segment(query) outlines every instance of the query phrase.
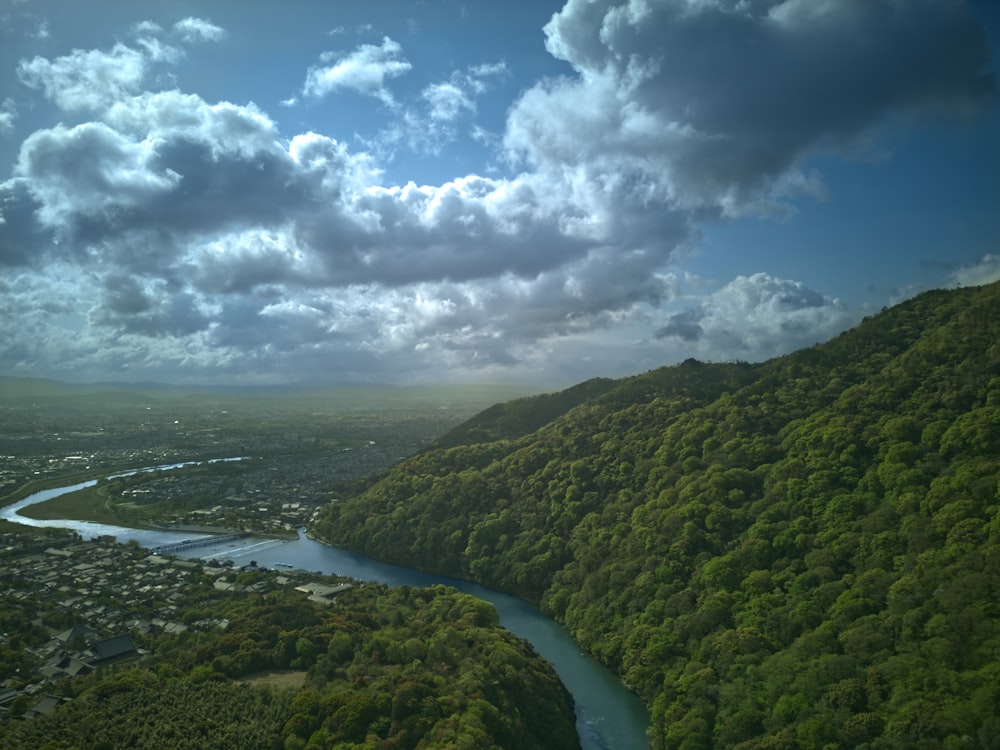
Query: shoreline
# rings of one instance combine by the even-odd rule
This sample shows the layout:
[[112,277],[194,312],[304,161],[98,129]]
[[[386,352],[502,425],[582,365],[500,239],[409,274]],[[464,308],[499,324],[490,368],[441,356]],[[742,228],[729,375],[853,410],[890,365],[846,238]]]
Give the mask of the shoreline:
[[[89,524],[115,526],[136,531],[155,531],[209,535],[251,534],[255,536],[285,540],[297,538],[295,531],[281,532],[248,528],[236,529],[205,525],[136,520],[121,517],[105,502],[106,512],[93,512],[93,501],[89,502],[85,499],[67,504],[66,497],[85,491],[95,492],[102,479],[111,480],[134,475],[216,463],[248,460],[246,456],[239,457],[211,458],[140,467],[105,467],[29,481],[0,497],[0,508],[7,509],[21,503],[35,495],[71,487],[75,489],[31,502],[3,515],[8,522],[18,524],[17,517],[41,522],[64,520]],[[45,505],[50,505],[49,509],[42,511]],[[36,526],[30,523],[21,523],[27,526]]]

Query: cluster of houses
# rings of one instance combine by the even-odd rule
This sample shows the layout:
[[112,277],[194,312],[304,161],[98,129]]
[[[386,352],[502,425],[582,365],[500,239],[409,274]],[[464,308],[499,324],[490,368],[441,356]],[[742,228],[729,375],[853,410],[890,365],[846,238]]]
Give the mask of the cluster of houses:
[[237,527],[268,535],[295,536],[295,529],[306,523],[317,507],[326,502],[327,488],[338,474],[337,467],[328,462],[311,467],[317,471],[305,471],[305,460],[297,463],[302,472],[292,472],[261,459],[242,462],[237,471],[232,466],[214,467],[215,471],[185,470],[139,475],[122,480],[120,488],[113,488],[119,508],[126,513],[133,508],[143,520],[178,526],[196,526]]
[[240,571],[219,563],[153,554],[133,543],[118,545],[109,539],[30,542],[30,537],[21,533],[0,536],[0,566],[14,573],[0,578],[0,601],[6,613],[22,612],[32,617],[33,631],[50,635],[44,642],[24,643],[24,634],[0,632],[0,647],[17,641],[30,655],[31,673],[0,674],[0,719],[25,718],[54,709],[61,699],[52,694],[54,685],[63,679],[98,671],[110,665],[141,659],[147,654],[141,646],[144,635],[227,628],[226,619],[184,620],[185,589],[192,583],[209,584],[221,594],[277,586],[295,587],[312,600],[328,602],[348,585],[332,585],[308,581],[305,575],[273,575],[244,586],[236,582]]
[[[10,685],[0,688],[0,718],[9,719],[12,713],[18,713],[20,718],[28,719],[51,711],[67,699],[50,693],[41,693],[46,685],[67,677],[89,674],[114,664],[141,658],[145,654],[135,643],[130,633],[124,633],[108,638],[100,638],[97,632],[84,625],[78,625],[59,633],[44,647],[38,651],[51,654],[45,664],[37,669],[37,677],[42,678],[22,691]],[[26,698],[40,695],[33,705],[29,699],[25,701],[26,708],[19,713],[14,706],[20,695]]]

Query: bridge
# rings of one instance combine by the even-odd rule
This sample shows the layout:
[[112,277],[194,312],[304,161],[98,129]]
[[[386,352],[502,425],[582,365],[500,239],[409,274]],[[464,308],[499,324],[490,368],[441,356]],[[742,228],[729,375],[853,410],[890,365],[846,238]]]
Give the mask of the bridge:
[[158,546],[151,549],[152,554],[159,554],[170,553],[188,549],[234,541],[248,537],[250,534],[246,532],[224,535],[215,535],[194,539],[185,540],[180,542]]

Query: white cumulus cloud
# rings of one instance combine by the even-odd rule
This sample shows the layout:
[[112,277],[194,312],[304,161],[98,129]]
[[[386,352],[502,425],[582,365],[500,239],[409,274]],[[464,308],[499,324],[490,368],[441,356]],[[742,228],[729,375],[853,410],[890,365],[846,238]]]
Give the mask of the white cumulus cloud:
[[994,254],[986,254],[976,263],[962,268],[951,274],[948,281],[951,286],[977,286],[991,283],[1000,280],[1000,255]]
[[7,97],[0,105],[0,136],[6,135],[12,131],[14,127],[14,123],[17,117],[17,110],[13,99]]
[[208,20],[192,17],[187,17],[175,23],[173,29],[187,43],[204,42],[213,42],[221,40],[225,34],[225,30]]
[[384,37],[380,45],[363,44],[348,54],[324,53],[321,57],[321,65],[314,66],[309,69],[302,91],[305,96],[321,98],[339,89],[347,89],[378,98],[389,105],[394,101],[391,93],[386,86],[386,80],[408,73],[412,66],[404,57],[401,45],[388,37]]
[[139,91],[147,71],[147,58],[141,52],[119,43],[109,52],[97,50],[75,50],[70,54],[50,60],[40,56],[19,62],[17,70],[22,82],[31,87],[42,89],[48,97],[64,110],[98,110],[114,102]]
[[685,342],[688,349],[707,359],[741,359],[760,361],[788,351],[822,342],[854,322],[851,315],[840,301],[808,288],[800,282],[774,277],[764,272],[747,276],[739,276],[691,307],[670,316],[656,334],[659,339],[673,339]]

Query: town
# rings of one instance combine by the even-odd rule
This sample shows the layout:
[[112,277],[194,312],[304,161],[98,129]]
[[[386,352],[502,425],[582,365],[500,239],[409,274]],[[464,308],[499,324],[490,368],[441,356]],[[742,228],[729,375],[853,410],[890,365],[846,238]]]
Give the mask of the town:
[[204,611],[230,597],[264,596],[278,589],[295,590],[313,602],[332,603],[336,595],[352,585],[351,581],[299,570],[270,571],[253,562],[238,568],[232,562],[206,561],[154,554],[135,543],[118,544],[110,536],[86,541],[70,533],[54,534],[19,529],[0,534],[0,562],[9,573],[0,584],[0,721],[31,717],[52,710],[65,700],[65,689],[56,689],[62,680],[99,671],[111,665],[143,659],[155,637],[165,634],[179,636],[190,631],[225,630],[229,623],[225,618],[201,616]]
[[[93,479],[95,486],[27,509],[25,514],[51,518],[72,518],[135,527],[292,537],[322,504],[334,500],[333,486],[384,470],[402,458],[416,452],[491,400],[480,393],[445,408],[433,401],[395,399],[375,406],[362,399],[294,398],[175,394],[142,391],[80,394],[58,398],[19,394],[9,381],[0,395],[0,504],[8,504],[32,491]],[[7,573],[0,584],[0,720],[27,719],[53,710],[72,694],[68,680],[145,658],[160,638],[186,638],[227,628],[226,617],[204,616],[208,610],[225,609],[226,602],[288,590],[316,602],[328,603],[352,581],[287,568],[268,570],[252,561],[245,566],[154,553],[133,542],[120,544],[111,536],[86,541],[72,531],[0,522],[0,564]],[[132,473],[135,469],[191,463],[181,467]]]
[[252,479],[259,482],[268,472],[286,495],[298,494],[300,486],[354,478],[380,471],[429,444],[434,439],[494,401],[488,391],[446,401],[420,393],[412,398],[349,398],[335,391],[310,397],[227,394],[169,394],[157,390],[99,391],[54,397],[23,392],[28,387],[6,378],[0,382],[0,492],[11,493],[28,482],[86,473],[90,474],[212,458],[253,457],[267,463],[267,471]]

